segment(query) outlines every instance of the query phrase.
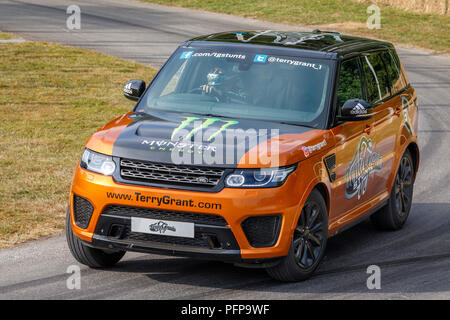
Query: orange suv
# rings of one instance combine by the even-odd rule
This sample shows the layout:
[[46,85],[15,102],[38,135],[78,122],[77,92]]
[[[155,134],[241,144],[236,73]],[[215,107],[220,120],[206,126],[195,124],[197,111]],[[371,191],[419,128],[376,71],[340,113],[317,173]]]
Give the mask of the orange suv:
[[391,43],[314,30],[310,33],[265,31],[228,32],[199,37],[181,44],[147,87],[143,80],[131,80],[124,87],[124,96],[137,102],[133,110],[108,123],[90,137],[74,175],[67,214],[66,232],[70,251],[80,263],[96,268],[115,265],[128,251],[187,256],[231,262],[240,266],[263,267],[274,278],[284,281],[304,280],[313,274],[324,255],[327,239],[368,217],[381,229],[399,230],[406,221],[412,204],[413,186],[419,163],[417,96]]

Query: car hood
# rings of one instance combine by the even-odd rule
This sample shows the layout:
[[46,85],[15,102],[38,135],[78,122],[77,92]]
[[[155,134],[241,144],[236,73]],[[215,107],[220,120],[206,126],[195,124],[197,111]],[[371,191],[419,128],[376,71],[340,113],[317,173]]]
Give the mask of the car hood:
[[131,159],[169,164],[187,164],[218,167],[236,167],[247,168],[284,166],[301,161],[330,147],[333,143],[333,137],[329,130],[320,130],[297,125],[283,124],[276,122],[226,118],[185,113],[165,112],[158,112],[147,114],[130,112],[110,122],[93,134],[87,143],[86,147],[94,151],[117,157]]

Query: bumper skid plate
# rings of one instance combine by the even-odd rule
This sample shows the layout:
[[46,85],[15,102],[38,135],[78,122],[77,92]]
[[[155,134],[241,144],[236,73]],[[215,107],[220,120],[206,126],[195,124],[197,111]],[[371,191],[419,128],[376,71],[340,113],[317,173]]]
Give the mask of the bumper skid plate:
[[194,229],[194,238],[177,237],[164,235],[135,232],[131,230],[131,216],[122,216],[103,214],[99,218],[93,238],[91,243],[86,243],[87,245],[98,248],[112,249],[150,253],[181,256],[185,256],[234,262],[242,261],[239,247],[235,238],[230,228],[226,226],[217,226],[201,224],[195,224]]

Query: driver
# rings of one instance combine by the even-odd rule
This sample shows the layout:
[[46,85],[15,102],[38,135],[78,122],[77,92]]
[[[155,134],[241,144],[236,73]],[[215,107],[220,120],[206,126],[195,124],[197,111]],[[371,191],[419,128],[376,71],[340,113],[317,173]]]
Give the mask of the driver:
[[239,78],[237,74],[229,74],[225,72],[222,68],[216,67],[207,74],[207,83],[200,86],[204,93],[211,95],[215,97],[220,101],[229,102],[238,102],[242,103],[243,101],[247,100],[247,96],[243,90],[238,87]]

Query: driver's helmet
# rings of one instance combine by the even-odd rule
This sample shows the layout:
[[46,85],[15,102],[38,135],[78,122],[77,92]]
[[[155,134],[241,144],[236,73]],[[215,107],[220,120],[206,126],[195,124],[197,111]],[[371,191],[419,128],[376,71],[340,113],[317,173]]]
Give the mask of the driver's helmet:
[[207,84],[210,86],[221,86],[225,84],[230,82],[230,80],[234,79],[235,77],[236,76],[229,73],[227,73],[221,68],[215,67],[212,71],[207,74]]

